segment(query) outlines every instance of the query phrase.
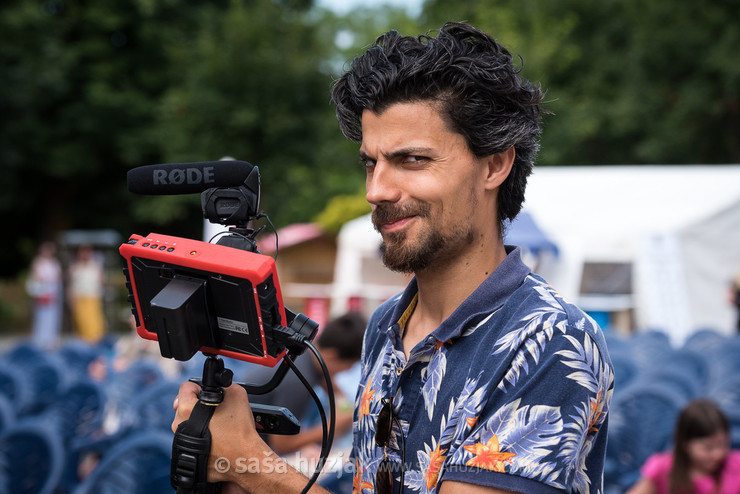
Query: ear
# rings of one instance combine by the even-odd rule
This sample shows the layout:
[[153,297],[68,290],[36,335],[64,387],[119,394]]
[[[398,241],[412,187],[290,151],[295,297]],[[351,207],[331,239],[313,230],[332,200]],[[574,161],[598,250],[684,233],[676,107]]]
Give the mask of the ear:
[[513,146],[503,152],[491,155],[485,158],[487,167],[486,168],[485,186],[486,190],[494,190],[498,188],[508,176],[512,168],[515,156],[515,150]]

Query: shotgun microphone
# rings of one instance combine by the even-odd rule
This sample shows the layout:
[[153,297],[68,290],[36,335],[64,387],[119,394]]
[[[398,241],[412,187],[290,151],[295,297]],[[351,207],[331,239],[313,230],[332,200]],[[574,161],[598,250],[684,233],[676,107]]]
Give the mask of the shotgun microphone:
[[136,194],[159,195],[167,195],[199,193],[212,188],[237,187],[243,186],[255,167],[246,161],[230,160],[220,161],[159,164],[142,166],[129,170],[127,174],[127,183],[129,191]]

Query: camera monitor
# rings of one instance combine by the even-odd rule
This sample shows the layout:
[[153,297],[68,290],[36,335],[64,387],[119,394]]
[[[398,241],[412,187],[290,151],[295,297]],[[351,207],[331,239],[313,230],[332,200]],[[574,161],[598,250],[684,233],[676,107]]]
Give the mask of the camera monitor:
[[274,261],[271,257],[227,246],[152,233],[145,237],[134,235],[119,249],[127,264],[124,270],[138,333],[143,338],[158,341],[163,356],[183,361],[189,360],[196,352],[201,351],[274,367],[285,354],[285,347],[273,339],[270,328],[288,325]]

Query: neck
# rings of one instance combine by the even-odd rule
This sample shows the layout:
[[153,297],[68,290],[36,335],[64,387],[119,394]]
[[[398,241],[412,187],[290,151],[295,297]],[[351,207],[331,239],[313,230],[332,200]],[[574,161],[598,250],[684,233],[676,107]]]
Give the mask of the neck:
[[470,296],[504,259],[506,255],[502,239],[492,242],[482,242],[472,245],[468,250],[447,263],[439,263],[416,274],[418,289],[418,300],[417,305],[406,326],[403,339],[404,349],[407,355],[412,348],[446,320],[465,299]]

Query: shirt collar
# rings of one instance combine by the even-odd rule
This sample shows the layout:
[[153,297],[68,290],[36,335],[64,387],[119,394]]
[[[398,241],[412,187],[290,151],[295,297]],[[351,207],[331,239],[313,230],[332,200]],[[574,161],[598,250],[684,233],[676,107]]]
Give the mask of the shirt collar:
[[[497,267],[455,311],[437,328],[431,334],[436,340],[444,342],[459,336],[468,326],[469,321],[485,317],[501,307],[513,292],[520,286],[532,270],[521,260],[521,248],[513,246],[505,246],[507,255]],[[397,330],[404,326],[415,306],[418,294],[418,288],[415,276],[400,296],[399,302],[395,305],[391,319],[391,323],[387,327],[388,331]]]

